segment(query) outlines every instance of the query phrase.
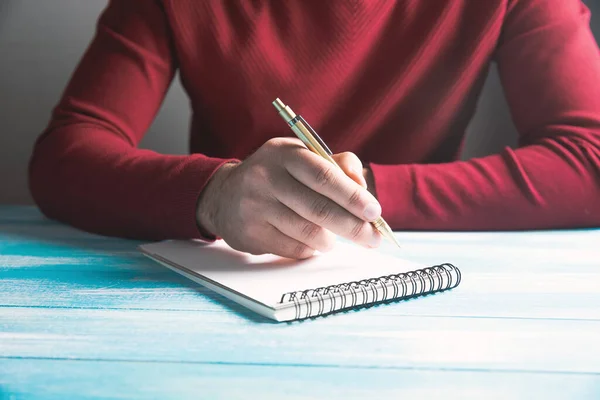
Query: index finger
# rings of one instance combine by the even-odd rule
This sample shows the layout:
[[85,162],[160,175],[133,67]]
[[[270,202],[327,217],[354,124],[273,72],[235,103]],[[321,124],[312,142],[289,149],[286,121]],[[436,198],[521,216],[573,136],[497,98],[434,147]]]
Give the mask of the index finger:
[[372,194],[349,177],[337,166],[317,155],[305,148],[295,150],[285,159],[284,164],[288,173],[298,181],[315,191],[327,197],[356,216],[368,222],[374,221],[381,216],[381,206]]

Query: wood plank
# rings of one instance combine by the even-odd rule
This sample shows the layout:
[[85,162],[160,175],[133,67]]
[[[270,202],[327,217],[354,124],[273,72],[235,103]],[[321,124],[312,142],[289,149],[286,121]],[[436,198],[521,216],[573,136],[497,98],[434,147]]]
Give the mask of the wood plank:
[[424,317],[391,317],[380,312],[386,305],[366,310],[301,322],[278,324],[262,319],[255,319],[254,314],[211,312],[60,309],[0,308],[0,354],[12,357],[25,357],[99,359],[154,361],[295,364],[333,366],[464,369],[508,371],[513,370],[600,373],[600,347],[594,345],[600,335],[600,321],[535,320],[519,319]]
[[[0,305],[15,307],[60,307],[69,308],[185,310],[224,312],[239,307],[230,301],[167,271],[163,274],[129,273],[88,273],[84,271],[55,273],[28,271],[29,277],[15,278],[1,278],[0,283]],[[482,274],[470,273],[458,289],[435,295],[386,305],[381,312],[390,316],[415,315],[434,316],[575,319],[600,320],[600,292],[578,291],[579,287],[594,285],[600,287],[599,275],[574,274],[565,277],[558,274],[531,275],[523,278],[512,278],[504,274]],[[546,292],[528,291],[528,286],[535,289],[536,285],[545,286]],[[569,279],[570,287],[564,288],[555,284]]]
[[249,394],[259,399],[302,398],[354,399],[376,398],[437,399],[597,399],[600,392],[600,375],[500,373],[461,371],[377,369],[292,366],[286,367],[267,365],[229,364],[183,364],[32,359],[0,359],[0,394],[19,398],[42,397],[52,399],[100,397],[120,399],[153,398],[248,398]]
[[0,396],[20,398],[43,397],[48,399],[83,398],[97,397],[118,399],[155,398],[247,398],[251,393],[254,398],[273,399],[327,398],[332,399],[398,398],[457,399],[597,399],[600,392],[600,375],[499,373],[460,371],[379,369],[291,366],[283,368],[279,366],[238,364],[183,364],[33,359],[0,359]]

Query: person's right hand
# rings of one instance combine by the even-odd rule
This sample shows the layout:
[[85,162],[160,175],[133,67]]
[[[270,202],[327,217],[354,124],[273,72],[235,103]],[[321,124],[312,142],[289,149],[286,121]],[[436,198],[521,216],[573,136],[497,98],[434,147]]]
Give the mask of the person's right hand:
[[[240,164],[225,164],[213,176],[203,191],[198,202],[197,218],[199,225],[214,235],[223,238],[228,245],[237,250],[253,254],[264,254],[269,253],[289,258],[300,259],[312,256],[315,250],[323,252],[330,250],[334,243],[336,234],[367,247],[378,247],[382,238],[369,222],[377,219],[381,214],[381,207],[372,194],[334,165],[309,150],[298,139],[276,138],[270,140]],[[344,168],[353,171],[362,171],[362,164],[353,153],[343,153],[332,157],[339,163],[343,161]]]

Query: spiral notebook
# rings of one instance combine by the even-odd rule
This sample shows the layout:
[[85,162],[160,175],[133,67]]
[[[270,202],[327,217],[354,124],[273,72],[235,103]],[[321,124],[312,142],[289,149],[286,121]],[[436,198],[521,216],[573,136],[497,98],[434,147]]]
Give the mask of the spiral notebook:
[[221,240],[212,243],[171,240],[139,246],[141,252],[148,257],[182,275],[263,316],[278,321],[299,320],[386,301],[401,299],[442,291],[456,287],[461,282],[461,274],[458,268],[448,263],[426,266],[384,254],[377,250],[368,249],[346,242],[338,242],[332,251],[318,254],[306,260],[293,260],[270,255],[252,255],[234,250]]

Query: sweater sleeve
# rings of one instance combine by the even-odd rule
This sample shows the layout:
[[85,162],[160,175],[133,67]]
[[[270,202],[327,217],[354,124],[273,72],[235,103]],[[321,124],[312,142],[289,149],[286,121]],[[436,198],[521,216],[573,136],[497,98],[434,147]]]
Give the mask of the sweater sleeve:
[[95,36],[79,63],[59,103],[54,109],[48,126],[36,141],[29,168],[30,189],[35,201],[46,216],[98,234],[148,240],[187,238],[215,239],[201,235],[195,218],[197,198],[212,175],[222,164],[230,160],[212,158],[199,154],[184,156],[163,155],[137,147],[153,120],[173,79],[177,67],[165,14],[158,0],[111,0],[99,19]]
[[470,160],[437,165],[371,165],[377,194],[383,209],[383,214],[393,229],[470,230],[497,230],[596,227],[600,226],[600,59],[598,47],[589,27],[589,10],[578,0],[509,0],[501,39],[497,48],[496,57],[501,79],[513,118],[520,135],[519,148],[515,150],[507,148],[501,154]]

